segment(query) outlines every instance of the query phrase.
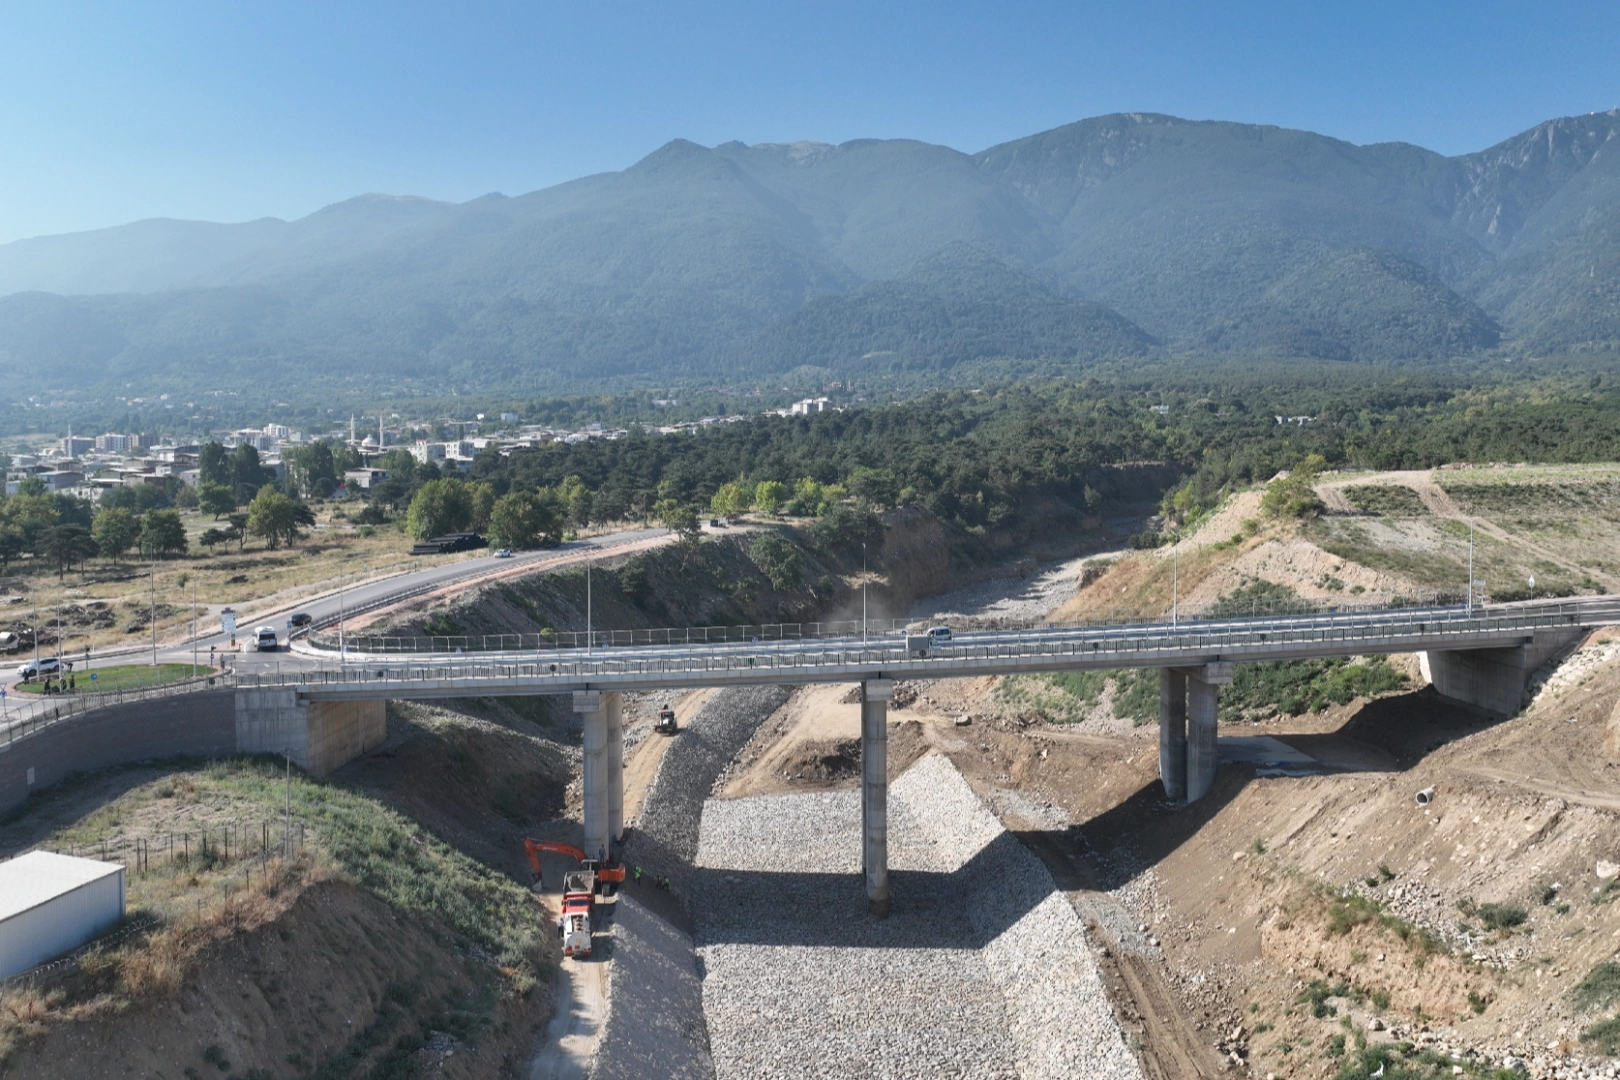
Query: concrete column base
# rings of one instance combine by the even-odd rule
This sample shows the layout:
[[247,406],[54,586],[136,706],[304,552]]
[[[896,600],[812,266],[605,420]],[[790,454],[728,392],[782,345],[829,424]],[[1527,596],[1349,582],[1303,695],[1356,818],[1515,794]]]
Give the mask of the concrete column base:
[[889,680],[869,680],[862,683],[862,779],[863,865],[869,912],[880,919],[888,916],[890,908],[888,871],[887,816],[887,707],[893,696],[894,683]]
[[1204,796],[1214,784],[1218,765],[1217,733],[1218,699],[1218,686],[1230,684],[1233,677],[1233,665],[1228,662],[1213,662],[1194,668],[1176,669],[1185,676],[1187,692],[1186,708],[1187,728],[1186,757],[1186,802],[1190,803]]

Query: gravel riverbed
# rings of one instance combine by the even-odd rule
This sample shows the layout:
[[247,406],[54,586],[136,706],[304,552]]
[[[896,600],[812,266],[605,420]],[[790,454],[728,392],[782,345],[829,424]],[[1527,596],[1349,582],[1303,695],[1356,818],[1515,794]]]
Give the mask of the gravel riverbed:
[[860,871],[860,794],[851,791],[708,802],[703,811],[693,882],[698,951],[704,973],[703,1002],[717,1077],[939,1077],[1140,1080],[1141,1071],[1116,1022],[1079,920],[1038,859],[1001,827],[946,758],[929,754],[890,786],[889,822],[892,910],[887,921],[867,917]]

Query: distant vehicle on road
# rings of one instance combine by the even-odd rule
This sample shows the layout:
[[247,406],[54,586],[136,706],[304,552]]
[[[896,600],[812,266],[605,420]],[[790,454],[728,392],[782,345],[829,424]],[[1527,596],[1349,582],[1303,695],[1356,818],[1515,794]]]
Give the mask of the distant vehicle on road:
[[506,548],[501,548],[494,553],[494,557],[499,558],[512,558],[512,552]]
[[289,628],[295,628],[309,625],[312,621],[312,616],[306,612],[298,612],[289,616],[288,622]]
[[723,526],[719,518],[710,518],[709,524],[711,528],[718,528]]
[[931,645],[943,645],[952,643],[952,632],[948,626],[934,626],[927,631]]
[[256,650],[261,652],[266,651],[276,651],[280,648],[276,629],[272,626],[260,626],[256,632]]
[[57,674],[63,670],[63,663],[59,657],[44,657],[36,661],[30,661],[20,666],[18,670],[19,676],[25,681],[42,676]]
[[672,707],[667,706],[661,709],[655,727],[655,731],[660,734],[673,735],[678,732],[678,723],[676,715]]

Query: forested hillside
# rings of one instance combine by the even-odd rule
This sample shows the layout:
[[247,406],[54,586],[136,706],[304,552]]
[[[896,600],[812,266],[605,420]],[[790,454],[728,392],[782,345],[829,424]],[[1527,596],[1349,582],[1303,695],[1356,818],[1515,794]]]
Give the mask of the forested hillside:
[[1620,111],[1550,121],[1480,153],[1449,158],[1409,145],[1356,146],[1309,132],[1136,113],[1095,118],[972,154],[904,139],[706,148],[677,139],[630,167],[510,199],[496,194],[459,205],[367,195],[291,223],[266,220],[237,225],[160,221],[0,246],[0,370],[49,389],[141,382],[143,390],[254,384],[302,394],[365,394],[379,374],[430,390],[546,392],[792,371],[840,372],[881,365],[937,371],[989,359],[1061,361],[1071,373],[1099,359],[1158,349],[1188,355],[1263,355],[1388,363],[1431,362],[1500,347],[1522,354],[1620,341]]

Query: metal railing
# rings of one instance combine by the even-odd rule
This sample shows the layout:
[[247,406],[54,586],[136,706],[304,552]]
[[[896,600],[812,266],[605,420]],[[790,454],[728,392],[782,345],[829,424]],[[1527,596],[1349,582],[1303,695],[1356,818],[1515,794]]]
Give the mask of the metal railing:
[[1363,651],[1396,652],[1412,648],[1466,648],[1477,642],[1494,642],[1540,629],[1620,623],[1620,598],[1600,601],[1545,603],[1471,611],[1462,608],[1386,609],[1376,613],[1312,614],[1278,618],[1082,627],[1071,631],[1044,628],[990,635],[984,643],[965,637],[914,656],[900,637],[862,641],[845,638],[824,648],[787,647],[788,642],[748,642],[740,647],[606,650],[588,655],[472,660],[440,656],[437,660],[400,663],[388,657],[353,659],[344,667],[327,667],[296,674],[239,676],[239,685],[322,687],[333,686],[456,684],[475,694],[479,683],[527,683],[536,686],[627,678],[720,676],[726,681],[814,682],[818,672],[884,669],[948,677],[952,668],[1105,666],[1110,667],[1173,666],[1200,657],[1263,659],[1267,653],[1346,655]]
[[[369,654],[440,654],[541,651],[648,646],[673,646],[813,640],[862,636],[883,637],[904,630],[945,623],[957,631],[984,630],[1055,629],[1170,622],[1173,613],[1167,609],[1119,608],[1088,616],[1083,620],[1058,621],[997,616],[940,615],[917,619],[881,619],[665,628],[468,635],[368,635],[349,633],[342,636],[350,652]],[[1302,602],[1255,603],[1237,611],[1221,602],[1196,608],[1182,607],[1176,621],[1195,622],[1203,619],[1365,613],[1464,604],[1462,594],[1431,592],[1393,596],[1376,603]],[[340,647],[334,619],[305,637],[312,648],[336,653]]]

